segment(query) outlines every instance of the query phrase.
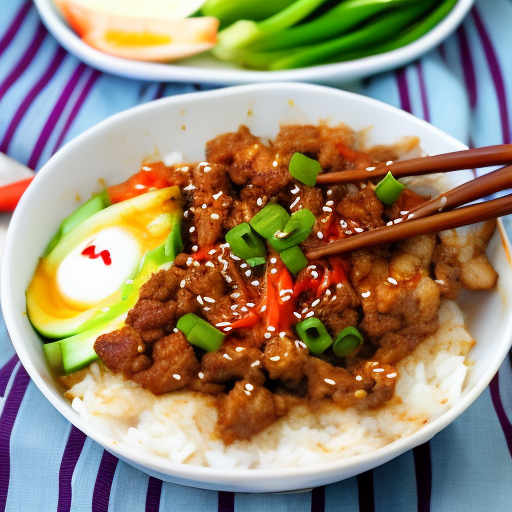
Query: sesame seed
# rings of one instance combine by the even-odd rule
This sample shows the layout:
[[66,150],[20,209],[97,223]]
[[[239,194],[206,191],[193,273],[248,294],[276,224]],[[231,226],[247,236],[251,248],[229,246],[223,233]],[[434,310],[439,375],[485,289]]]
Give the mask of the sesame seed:
[[192,251],[197,252],[198,248],[198,247],[197,245],[193,245],[192,247]]
[[198,375],[199,378],[202,379],[204,378],[204,374],[203,372],[199,372]]
[[260,361],[258,360],[255,361],[249,366],[254,367],[255,367],[260,365]]
[[406,215],[410,212],[408,211],[400,211],[400,214],[402,215]]
[[232,253],[231,252],[229,256],[231,256],[229,257],[236,261],[240,261],[242,259],[240,258],[234,254]]
[[267,307],[268,306],[264,305],[260,308],[260,312],[264,312],[267,308]]
[[413,215],[412,213],[408,215],[407,220],[408,220],[414,217],[414,213]]
[[317,279],[319,276],[318,272],[314,271],[312,271],[311,274],[314,279]]
[[394,162],[390,160],[386,162],[386,166],[392,165],[393,163]]
[[386,226],[391,226],[394,224],[392,223],[394,222],[390,221],[386,223]]
[[225,358],[229,360],[233,360],[232,359],[228,354],[224,353],[223,356],[223,358]]
[[208,172],[211,171],[211,167],[207,166],[205,167],[203,168],[205,169],[203,169],[206,174]]
[[286,336],[286,332],[285,331],[281,331],[279,334],[279,336],[281,339],[285,337]]
[[331,290],[327,289],[325,292],[326,297],[327,296],[331,296],[332,293]]
[[324,236],[322,232],[320,231],[317,232],[317,236],[319,239],[323,239]]
[[239,309],[243,312],[248,312],[248,311],[247,307],[244,306]]
[[331,299],[331,301],[335,301],[337,299],[337,295],[333,295]]
[[269,358],[270,360],[275,362],[280,360],[280,356],[274,356]]
[[269,339],[270,339],[272,335],[270,334],[272,333],[267,332],[264,334],[264,338]]
[[268,325],[267,330],[273,332],[276,330],[275,327],[271,326],[269,326]]
[[394,224],[398,224],[404,221],[403,220],[402,218],[398,218],[393,221]]
[[326,202],[326,206],[332,206],[334,205],[334,201],[333,200],[329,200]]
[[205,297],[202,298],[207,302],[211,303],[215,303],[216,302],[215,299],[214,299],[210,297],[205,296]]
[[184,218],[188,218],[189,214],[189,210],[185,210],[183,214]]
[[397,280],[391,277],[388,277],[387,281],[392,284],[395,285],[399,284],[398,283]]
[[345,229],[349,226],[348,225],[346,221],[342,219],[341,221],[340,219],[340,226],[344,229]]
[[209,253],[207,254],[211,255],[215,254],[216,250],[217,249],[213,249],[207,252]]
[[277,258],[273,257],[270,259],[271,264],[272,263],[273,264],[277,263]]
[[300,188],[297,186],[290,191],[293,195],[294,195],[300,192]]
[[215,266],[211,261],[207,261],[205,264],[205,266],[214,268]]
[[145,189],[146,187],[145,185],[141,184],[136,184],[134,188],[140,190]]
[[308,318],[309,318],[315,314],[313,313],[315,312],[311,311],[305,315],[307,319]]
[[252,273],[251,270],[247,270],[246,272],[245,270],[245,274],[247,277],[251,276]]
[[291,299],[291,295],[286,295],[288,296],[283,296],[281,300],[283,301],[281,302],[285,302]]
[[180,282],[180,288],[184,288],[186,284],[186,280],[184,279],[183,278]]
[[436,283],[440,285],[444,285],[445,283],[445,281],[440,279],[434,281],[436,282]]
[[355,226],[354,231],[358,233],[361,233],[365,230],[362,228],[356,227]]
[[241,346],[235,348],[236,352],[243,352],[241,351],[245,350],[245,347],[239,347]]
[[206,209],[207,208],[207,204],[205,203],[204,202],[201,206],[202,209]]
[[245,394],[249,396],[252,394],[248,391],[244,389]]
[[384,368],[375,368],[374,367],[373,372],[378,373],[384,372],[385,371]]
[[320,303],[320,299],[316,299],[311,305],[311,307],[315,307]]
[[354,378],[358,381],[362,381],[363,379],[364,378],[360,375],[358,375]]
[[262,206],[263,202],[262,198],[258,198],[256,202],[258,206]]
[[243,269],[248,267],[248,264],[247,263],[243,263],[240,265],[240,269],[241,268]]
[[296,318],[300,319],[302,318],[300,313],[299,313],[295,311],[293,313]]
[[173,378],[177,380],[181,380],[181,375],[177,374],[173,374]]
[[346,230],[345,233],[349,235],[353,233],[352,232],[351,230]]
[[327,378],[323,380],[325,381],[324,382],[331,385],[335,385],[336,384],[334,380]]
[[323,206],[322,209],[323,211],[327,212],[331,212],[333,211],[331,207],[327,206]]
[[216,201],[219,197],[220,198],[221,195],[223,195],[223,191],[219,191],[219,192],[213,195],[213,197]]
[[277,161],[273,161],[272,164],[273,167],[277,167],[278,166],[278,162]]
[[191,183],[192,184],[190,184],[183,188],[184,191],[190,191],[195,190],[196,187]]
[[210,215],[211,219],[216,220],[220,219],[220,217],[217,213],[213,213]]
[[365,291],[367,292],[364,292],[360,295],[364,298],[366,298],[370,296],[371,294],[371,292],[369,291]]
[[271,270],[271,274],[276,274],[277,273],[277,269],[273,268]]
[[198,295],[196,298],[198,302],[202,305],[204,305],[203,299],[202,299],[201,295]]
[[307,345],[303,342],[300,340],[295,340],[295,344],[298,349],[299,347],[305,349],[307,348]]
[[209,307],[205,307],[204,306],[203,311],[207,311],[206,312],[211,310],[211,308]]
[[225,327],[222,329],[226,332],[228,332],[232,330],[232,327],[228,326],[226,327]]
[[328,196],[332,195],[333,192],[332,189],[328,189],[326,193]]
[[300,200],[300,197],[297,197],[290,205],[290,209],[294,207]]
[[176,333],[180,331],[176,328],[173,328],[173,332]]
[[259,286],[260,282],[257,280],[255,280],[250,283],[254,286]]
[[395,378],[397,375],[397,373],[395,372],[391,373],[390,373],[385,376],[388,378]]
[[234,311],[234,310],[238,308],[238,304],[236,304],[231,306],[230,305],[230,309]]
[[245,387],[248,391],[252,391],[254,388],[254,386],[252,384],[248,383],[245,386]]
[[193,226],[192,225],[189,229],[189,233],[193,233],[195,231],[195,227]]
[[240,297],[241,295],[241,293],[239,292],[235,292],[231,294],[230,297],[235,299]]

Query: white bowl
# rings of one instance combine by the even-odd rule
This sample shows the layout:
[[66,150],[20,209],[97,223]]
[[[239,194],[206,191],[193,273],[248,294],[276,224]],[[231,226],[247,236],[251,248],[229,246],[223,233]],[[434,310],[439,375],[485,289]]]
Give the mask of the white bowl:
[[474,0],[459,0],[452,10],[439,24],[421,38],[399,49],[377,55],[345,62],[279,71],[258,71],[246,69],[233,64],[219,61],[207,53],[172,64],[144,62],[125,59],[103,53],[84,43],[65,21],[54,4],[54,0],[33,0],[44,24],[64,48],[92,67],[113,74],[141,80],[215,84],[239,84],[284,81],[297,81],[329,84],[352,81],[407,64],[432,49],[454,32],[473,5]]
[[[322,120],[335,124],[343,122],[357,130],[373,126],[369,136],[370,143],[392,143],[406,135],[419,135],[423,149],[432,154],[464,149],[464,145],[430,125],[404,112],[372,99],[325,87],[302,84],[279,83],[236,87],[172,97],[146,104],[116,115],[84,133],[61,149],[39,172],[15,211],[6,241],[1,281],[2,309],[11,338],[22,363],[37,386],[52,404],[73,424],[113,454],[140,469],[163,480],[204,488],[233,491],[272,492],[300,489],[334,482],[373,468],[428,440],[462,413],[486,387],[506,356],[512,340],[512,316],[509,309],[512,296],[512,268],[508,243],[501,224],[489,246],[488,255],[500,275],[498,288],[490,292],[475,292],[463,305],[472,335],[478,342],[470,356],[475,362],[460,398],[451,409],[415,433],[367,454],[315,466],[262,470],[224,470],[175,464],[156,456],[143,454],[119,443],[93,428],[75,411],[55,386],[45,364],[41,341],[29,323],[25,310],[25,292],[41,254],[62,219],[76,208],[76,195],[86,198],[99,188],[99,180],[104,179],[109,184],[117,183],[138,171],[142,160],[180,150],[188,161],[203,160],[205,142],[221,133],[237,130],[240,124],[246,124],[255,135],[274,137],[282,123],[317,123]],[[451,174],[455,183],[471,177],[469,170]]]

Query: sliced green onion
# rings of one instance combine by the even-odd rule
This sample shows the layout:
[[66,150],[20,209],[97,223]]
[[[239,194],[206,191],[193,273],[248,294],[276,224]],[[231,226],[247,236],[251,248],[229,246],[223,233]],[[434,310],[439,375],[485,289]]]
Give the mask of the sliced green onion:
[[269,239],[269,243],[279,252],[292,247],[302,242],[308,238],[315,223],[315,215],[308,209],[304,208],[295,212],[291,215],[290,219],[282,230],[277,232]]
[[281,252],[280,253],[281,259],[288,269],[288,270],[294,274],[297,274],[304,268],[308,265],[308,260],[302,251],[298,246],[294,246]]
[[193,313],[188,313],[180,318],[175,326],[183,332],[187,339],[191,344],[199,347],[208,352],[213,352],[219,349],[223,342],[225,335],[207,322]]
[[270,203],[254,216],[250,222],[250,226],[260,235],[267,240],[278,231],[282,230],[290,218],[290,216],[286,210],[281,206],[275,203]]
[[392,205],[398,198],[405,186],[398,181],[394,178],[391,172],[388,172],[384,179],[379,182],[375,190],[376,195],[380,201],[388,205]]
[[111,205],[111,202],[107,190],[105,190],[100,193],[95,195],[72,213],[62,221],[57,232],[50,242],[44,254],[45,255],[49,254],[55,247],[64,235],[71,231],[75,227],[90,217]]
[[247,261],[248,264],[252,267],[258,266],[264,264],[265,264],[266,260],[264,257],[256,257],[252,258],[249,258]]
[[232,252],[237,256],[245,260],[248,260],[257,257],[265,257],[266,251],[263,241],[252,231],[251,226],[247,223],[241,223],[233,228],[226,234],[225,239],[229,244]]
[[311,317],[296,325],[296,331],[302,340],[313,354],[322,354],[333,342],[325,327],[319,319],[315,317]]
[[314,186],[316,183],[316,179],[318,175],[322,170],[322,169],[318,161],[312,159],[300,153],[294,153],[289,163],[289,171],[292,176],[303,183],[309,186]]
[[363,337],[359,331],[354,327],[347,327],[338,335],[334,341],[333,348],[333,352],[339,357],[346,357],[352,353],[363,341]]

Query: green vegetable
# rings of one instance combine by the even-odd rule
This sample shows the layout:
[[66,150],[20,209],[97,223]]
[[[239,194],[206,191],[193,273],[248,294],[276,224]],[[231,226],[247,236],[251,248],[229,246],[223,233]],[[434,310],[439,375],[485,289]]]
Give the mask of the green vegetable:
[[340,2],[326,12],[314,18],[310,21],[299,24],[274,34],[253,46],[256,51],[273,51],[294,48],[317,42],[324,41],[344,33],[360,24],[384,10],[402,7],[407,4],[411,4],[411,0],[347,0]]
[[300,248],[296,245],[292,247],[284,250],[280,252],[280,256],[283,262],[286,266],[293,274],[297,274],[304,268],[308,265],[308,260]]
[[314,186],[316,183],[316,179],[318,175],[322,170],[322,169],[318,161],[312,159],[300,153],[294,153],[289,163],[289,172],[294,178],[309,186]]
[[201,9],[201,13],[205,16],[212,16],[217,18],[221,23],[222,28],[240,19],[260,21],[270,17],[278,13],[292,4],[296,0],[246,0],[242,1],[226,0],[207,0]]
[[258,266],[263,264],[267,261],[266,260],[264,257],[256,257],[252,258],[249,258],[247,261],[248,264],[252,267]]
[[297,211],[291,215],[290,219],[282,230],[275,233],[268,241],[276,250],[280,252],[299,244],[308,238],[316,221],[314,214],[308,209],[303,208]]
[[226,234],[225,239],[229,244],[232,252],[237,256],[245,260],[247,260],[258,257],[265,257],[266,251],[264,244],[260,238],[252,231],[251,226],[247,223],[241,223],[233,228]]
[[43,345],[43,351],[48,365],[55,375],[64,375],[64,370],[62,357],[62,353],[59,340],[55,342],[47,343]]
[[111,205],[111,203],[107,189],[102,192],[95,195],[72,213],[67,218],[62,221],[58,230],[45,251],[44,255],[48,254],[52,251],[62,238],[74,228],[90,217]]
[[320,5],[327,0],[296,0],[287,7],[269,18],[259,22],[243,19],[237,21],[225,29],[219,32],[218,37],[218,44],[213,48],[212,53],[222,60],[231,60],[237,51],[283,30],[299,22],[310,14]]
[[179,218],[175,218],[173,222],[173,227],[165,242],[164,252],[169,261],[174,261],[177,255],[183,251],[184,247],[181,232],[181,224]]
[[278,231],[282,230],[290,218],[290,216],[284,208],[275,203],[269,203],[251,219],[250,224],[253,230],[266,239],[270,238]]
[[193,313],[188,313],[180,318],[175,326],[183,332],[189,342],[194,345],[199,347],[208,352],[213,352],[219,349],[224,339],[225,335],[207,322]]
[[313,354],[322,354],[333,342],[325,327],[319,319],[315,317],[311,317],[301,322],[296,325],[296,331],[302,340]]
[[335,338],[333,346],[333,352],[339,357],[346,357],[352,353],[363,341],[363,337],[359,331],[354,327],[347,327]]
[[385,204],[392,205],[398,198],[402,191],[405,187],[398,181],[394,178],[391,172],[388,172],[384,179],[379,182],[375,190],[375,193],[379,200]]

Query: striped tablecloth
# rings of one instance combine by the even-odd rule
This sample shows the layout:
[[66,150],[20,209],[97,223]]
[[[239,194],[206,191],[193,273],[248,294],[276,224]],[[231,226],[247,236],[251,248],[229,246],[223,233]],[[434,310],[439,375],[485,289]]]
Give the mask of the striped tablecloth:
[[[459,511],[512,511],[512,381],[511,362],[508,358],[488,388],[460,418],[427,443],[378,468],[341,482],[295,495],[255,495],[199,490],[162,482],[139,471],[109,454],[71,425],[50,405],[31,381],[16,357],[0,314],[0,511],[40,512],[53,511],[210,511],[235,512],[284,511],[346,512]],[[210,88],[204,85],[134,81],[105,74],[88,67],[63,50],[43,26],[34,5],[28,0],[0,0],[0,149],[37,171],[59,147],[107,116],[152,99]],[[428,121],[473,147],[511,141],[512,105],[512,0],[478,0],[461,28],[441,46],[409,66],[350,85],[350,89],[383,100]],[[512,234],[512,223],[507,218],[508,231]]]

